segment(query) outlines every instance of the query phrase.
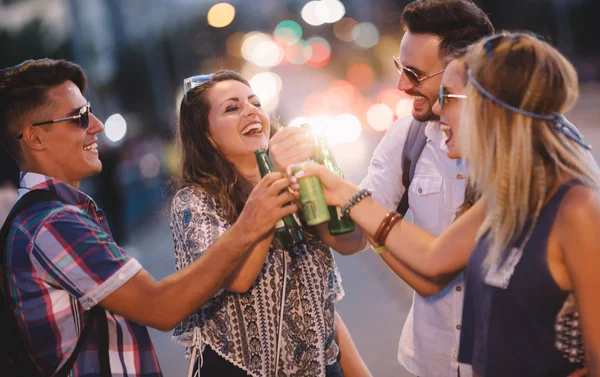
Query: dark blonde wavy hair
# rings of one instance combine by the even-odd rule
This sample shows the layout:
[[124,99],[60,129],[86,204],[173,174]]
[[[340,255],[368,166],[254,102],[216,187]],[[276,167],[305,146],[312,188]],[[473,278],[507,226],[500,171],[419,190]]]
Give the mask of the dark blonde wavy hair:
[[[208,81],[188,91],[181,102],[178,124],[176,130],[176,143],[181,156],[179,172],[174,178],[173,187],[177,191],[186,187],[194,187],[199,188],[213,196],[216,202],[221,209],[223,218],[230,223],[235,222],[243,208],[252,188],[251,184],[243,177],[233,164],[223,154],[219,149],[214,147],[209,138],[209,124],[208,115],[210,111],[210,104],[207,98],[207,92],[219,82],[233,80],[238,81],[250,87],[249,82],[237,72],[226,70],[215,73]],[[277,131],[277,121],[273,120],[270,123],[270,137]]]
[[[478,234],[478,238],[488,234],[490,241],[490,249],[485,262],[487,266],[496,265],[505,259],[509,251],[527,237],[537,220],[543,205],[552,189],[557,183],[573,177],[581,179],[584,183],[596,186],[600,181],[600,177],[586,150],[557,130],[550,121],[537,119],[511,111],[492,102],[470,83],[465,92],[469,99],[463,109],[461,127],[459,131],[462,152],[469,164],[470,176],[477,191],[484,193],[486,198],[487,214]],[[466,63],[476,81],[492,95],[505,103],[526,111],[541,114],[564,113],[572,107],[578,97],[578,81],[576,71],[566,58],[550,45],[527,33],[512,33],[500,37],[496,36],[485,39],[472,46],[466,56]]]

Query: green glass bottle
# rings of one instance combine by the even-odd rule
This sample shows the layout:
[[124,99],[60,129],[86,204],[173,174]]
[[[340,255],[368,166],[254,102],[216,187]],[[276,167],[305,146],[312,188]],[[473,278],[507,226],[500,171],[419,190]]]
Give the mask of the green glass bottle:
[[[304,242],[305,236],[302,226],[296,214],[288,215],[276,223],[275,232],[276,236],[281,247],[286,250],[290,250],[295,246]],[[272,163],[265,150],[261,148],[255,151],[255,155],[261,176],[262,178],[269,173],[274,171]]]
[[[324,137],[318,137],[313,133],[311,124],[302,124],[301,126],[307,133],[312,140],[315,146],[312,158],[314,161],[325,166],[331,171],[344,179],[344,174],[337,164],[337,163]],[[328,225],[329,232],[333,235],[339,235],[351,232],[355,230],[355,225],[349,216],[346,216],[341,213],[341,208],[333,206],[329,206],[330,218]]]

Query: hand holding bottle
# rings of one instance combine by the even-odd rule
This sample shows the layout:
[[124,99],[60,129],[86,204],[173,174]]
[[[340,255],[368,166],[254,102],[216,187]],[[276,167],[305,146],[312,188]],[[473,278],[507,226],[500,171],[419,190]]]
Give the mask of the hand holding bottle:
[[313,166],[308,166],[301,171],[293,175],[289,166],[288,169],[288,174],[291,178],[292,184],[292,189],[297,191],[299,189],[298,180],[300,178],[312,176],[318,176],[320,179],[325,199],[328,205],[341,207],[348,203],[350,198],[359,191],[358,187],[340,177],[322,165],[311,165]]
[[273,164],[276,171],[283,171],[287,166],[305,161],[312,156],[314,143],[308,136],[303,129],[296,127],[284,127],[277,132],[269,141],[269,156]]

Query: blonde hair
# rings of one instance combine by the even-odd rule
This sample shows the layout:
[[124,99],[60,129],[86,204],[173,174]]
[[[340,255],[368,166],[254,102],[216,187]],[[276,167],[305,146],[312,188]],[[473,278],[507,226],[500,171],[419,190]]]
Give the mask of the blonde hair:
[[[478,239],[485,235],[489,240],[489,251],[483,266],[488,267],[496,265],[504,261],[511,249],[528,237],[534,226],[551,189],[556,183],[572,178],[578,178],[588,185],[597,185],[600,181],[599,173],[586,150],[554,128],[551,121],[537,119],[511,111],[486,98],[473,84],[469,82],[465,93],[469,98],[464,107],[462,117],[463,123],[459,131],[463,156],[469,162],[471,178],[476,189],[486,196],[487,213],[484,221],[478,232]],[[466,56],[466,63],[473,77],[479,84],[500,101],[523,110],[539,114],[563,113],[572,107],[578,97],[578,81],[575,69],[556,49],[530,35],[515,32],[502,37],[497,36],[484,39],[470,48]]]

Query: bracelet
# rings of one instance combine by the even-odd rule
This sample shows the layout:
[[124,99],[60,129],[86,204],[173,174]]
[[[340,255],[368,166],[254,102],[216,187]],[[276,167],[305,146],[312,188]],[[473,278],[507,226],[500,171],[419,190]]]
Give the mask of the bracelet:
[[388,225],[392,215],[393,215],[393,212],[388,212],[385,217],[381,222],[376,231],[373,237],[374,243],[376,247],[378,247],[382,246],[381,243],[377,242],[381,235],[384,230]]
[[386,247],[384,246],[376,246],[372,244],[371,243],[371,247],[374,251],[376,253],[379,255],[386,251]]
[[386,226],[377,239],[375,240],[377,244],[381,245],[385,245],[385,242],[390,232],[393,227],[402,217],[402,216],[395,212],[391,216]]
[[372,195],[372,193],[365,189],[363,189],[351,197],[346,205],[345,205],[341,208],[341,212],[343,215],[348,216],[350,212],[351,207],[352,207],[365,198]]

